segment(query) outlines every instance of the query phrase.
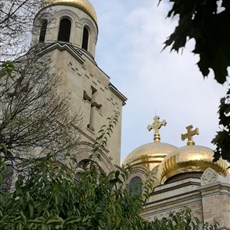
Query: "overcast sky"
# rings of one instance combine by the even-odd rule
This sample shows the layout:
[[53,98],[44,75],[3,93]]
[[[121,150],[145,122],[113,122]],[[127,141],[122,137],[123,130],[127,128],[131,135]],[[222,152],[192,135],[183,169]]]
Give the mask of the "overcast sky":
[[226,87],[221,86],[214,80],[212,76],[204,80],[199,71],[196,65],[198,57],[193,55],[191,52],[193,46],[192,41],[189,45],[182,53],[178,54],[167,49],[161,52],[165,38],[173,31],[176,22],[166,18],[168,4],[165,0],[157,7],[158,0],[90,0],[95,8],[98,16],[99,35],[96,53],[96,60],[98,64],[110,77],[112,82],[128,99],[127,104],[123,107],[122,122],[122,159],[133,150],[139,146],[153,141],[153,133],[148,132],[146,128],[148,124],[152,124],[153,118],[156,114],[168,122],[167,126],[162,128],[161,133],[161,141],[175,145],[179,147],[187,144],[180,139],[181,134],[186,132],[186,126],[191,124],[200,129],[200,135],[194,138],[197,145],[202,145],[214,148],[210,142],[218,129],[218,122],[217,111],[220,98],[224,96],[226,92]]

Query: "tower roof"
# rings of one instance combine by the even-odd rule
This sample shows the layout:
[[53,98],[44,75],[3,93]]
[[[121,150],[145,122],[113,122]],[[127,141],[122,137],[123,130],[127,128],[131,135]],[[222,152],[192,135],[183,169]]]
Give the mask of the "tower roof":
[[96,23],[97,21],[97,17],[96,12],[94,8],[91,3],[87,0],[44,0],[45,4],[58,5],[68,5],[76,7],[80,9],[86,13],[93,18]]

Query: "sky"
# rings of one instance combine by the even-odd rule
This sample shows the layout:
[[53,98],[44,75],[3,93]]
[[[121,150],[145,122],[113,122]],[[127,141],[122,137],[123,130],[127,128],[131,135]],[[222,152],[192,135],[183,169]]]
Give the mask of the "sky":
[[186,142],[181,141],[181,134],[186,132],[186,126],[191,125],[200,130],[200,135],[194,137],[195,144],[205,146],[215,149],[211,142],[218,128],[218,116],[217,112],[220,98],[226,94],[227,87],[219,84],[215,81],[212,74],[208,78],[204,79],[198,69],[197,64],[199,57],[191,53],[194,44],[191,40],[186,48],[177,53],[171,52],[169,48],[162,51],[163,43],[173,30],[177,22],[176,19],[166,19],[167,11],[169,8],[169,1],[163,0],[158,7],[158,0],[111,0],[107,1],[97,0],[90,0],[97,13],[98,18],[99,34],[96,52],[96,61],[100,68],[104,70],[110,77],[112,82],[128,99],[127,104],[123,107],[122,118],[122,135],[121,160],[136,148],[142,145],[153,141],[153,132],[147,131],[147,125],[152,124],[154,115],[159,116],[167,121],[167,126],[161,128],[161,142],[172,144],[178,147],[186,145]]
[[95,59],[99,67],[110,76],[111,83],[123,93],[128,99],[127,103],[123,108],[122,116],[121,157],[122,161],[131,151],[144,144],[153,142],[153,132],[147,131],[147,126],[152,124],[154,115],[159,116],[167,121],[167,126],[161,128],[161,142],[172,144],[178,147],[186,145],[181,139],[181,134],[186,132],[186,126],[191,125],[200,130],[200,135],[194,137],[195,144],[205,146],[215,149],[211,142],[218,129],[218,109],[220,98],[226,95],[227,86],[222,86],[215,81],[212,74],[207,78],[203,78],[196,64],[200,58],[191,52],[194,46],[193,41],[190,41],[186,47],[178,53],[174,52],[170,52],[170,48],[163,49],[163,44],[166,39],[173,31],[177,23],[177,19],[167,19],[166,16],[170,6],[167,0],[162,0],[158,6],[158,0],[90,0],[97,13],[98,21],[99,33],[96,50],[96,55]]

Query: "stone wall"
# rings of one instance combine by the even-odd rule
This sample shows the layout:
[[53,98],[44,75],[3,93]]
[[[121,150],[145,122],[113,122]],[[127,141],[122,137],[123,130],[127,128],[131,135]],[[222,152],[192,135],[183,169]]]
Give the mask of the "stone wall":
[[154,220],[154,218],[162,218],[167,216],[170,212],[174,211],[178,211],[184,208],[190,208],[194,216],[198,217],[202,223],[212,223],[216,220],[219,224],[220,229],[224,229],[229,230],[230,228],[230,176],[225,177],[221,176],[216,172],[212,169],[208,168],[202,175],[201,179],[186,179],[179,181],[163,185],[156,187],[152,193],[148,203],[144,208],[143,217],[149,220]]

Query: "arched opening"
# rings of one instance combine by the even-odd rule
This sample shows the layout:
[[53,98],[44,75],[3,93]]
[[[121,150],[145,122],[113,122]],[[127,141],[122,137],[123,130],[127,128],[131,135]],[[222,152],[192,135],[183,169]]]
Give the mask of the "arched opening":
[[58,37],[58,41],[69,42],[71,29],[71,23],[70,19],[66,18],[63,18],[60,22]]
[[82,48],[86,50],[87,52],[88,50],[88,46],[89,36],[89,32],[87,28],[85,26],[83,32],[83,33]]
[[89,167],[90,161],[89,159],[85,159],[81,160],[78,164],[77,167],[82,168],[84,170],[85,170]]
[[130,180],[129,187],[129,191],[131,196],[141,196],[142,194],[142,181],[140,177],[136,176],[134,177]]
[[48,21],[46,19],[42,21],[41,26],[39,40],[40,43],[43,43],[45,41],[45,37],[47,28]]

